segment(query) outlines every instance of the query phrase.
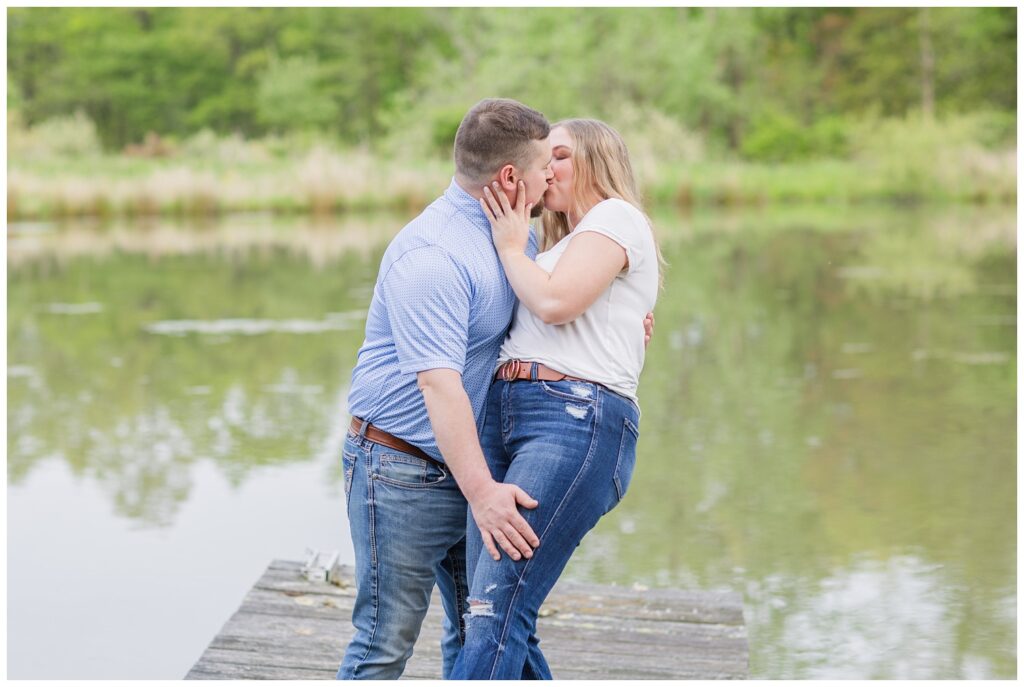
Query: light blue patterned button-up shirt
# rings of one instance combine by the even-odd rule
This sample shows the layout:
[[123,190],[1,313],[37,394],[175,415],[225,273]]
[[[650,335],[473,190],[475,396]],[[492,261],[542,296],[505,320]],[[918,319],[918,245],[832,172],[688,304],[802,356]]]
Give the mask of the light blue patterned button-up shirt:
[[[416,372],[443,367],[459,371],[480,431],[488,386],[517,301],[492,244],[490,226],[478,202],[453,180],[445,193],[400,231],[383,256],[367,318],[365,339],[359,351],[348,398],[349,412],[443,460],[432,431],[423,397],[417,386]],[[533,259],[538,249],[532,232],[527,253]]]

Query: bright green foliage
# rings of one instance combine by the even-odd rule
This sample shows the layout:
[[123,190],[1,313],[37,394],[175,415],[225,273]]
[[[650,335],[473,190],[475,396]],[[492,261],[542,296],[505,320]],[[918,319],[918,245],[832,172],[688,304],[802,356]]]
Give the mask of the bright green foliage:
[[[479,98],[500,95],[525,101],[553,119],[593,115],[617,122],[630,108],[675,121],[681,130],[698,134],[711,154],[771,161],[842,155],[848,153],[848,122],[876,115],[898,118],[917,111],[932,118],[980,110],[1016,117],[1016,8],[205,8],[183,8],[13,8],[8,12],[10,101],[28,125],[81,110],[94,121],[104,146],[115,149],[142,140],[148,131],[180,139],[204,129],[251,138],[290,131],[320,130],[344,143],[409,149],[418,154],[448,153],[460,115]],[[1010,141],[1014,125],[1002,125]]]
[[741,149],[743,155],[749,159],[771,161],[784,161],[789,159],[806,157],[812,148],[813,142],[811,132],[803,127],[796,118],[784,113],[766,113],[753,123],[743,142]]
[[320,88],[320,69],[316,59],[296,56],[281,60],[273,58],[259,80],[258,101],[258,115],[261,122],[277,130],[316,128],[324,127],[332,123],[337,117],[337,108],[330,96]]
[[849,123],[839,116],[826,115],[806,125],[791,115],[779,112],[764,112],[756,117],[750,124],[741,146],[741,152],[748,160],[779,162],[804,159],[815,155],[845,157],[849,148]]

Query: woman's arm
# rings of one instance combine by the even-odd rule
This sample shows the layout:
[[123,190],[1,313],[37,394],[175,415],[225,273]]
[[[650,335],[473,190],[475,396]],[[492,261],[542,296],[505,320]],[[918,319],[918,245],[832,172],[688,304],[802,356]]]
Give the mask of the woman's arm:
[[570,322],[583,313],[608,287],[627,264],[627,255],[625,249],[609,237],[593,232],[585,232],[573,238],[550,275],[525,254],[529,231],[529,211],[533,204],[524,206],[524,188],[520,187],[515,208],[511,207],[504,193],[491,193],[490,189],[485,189],[481,204],[492,226],[492,235],[496,249],[512,288],[525,306],[547,324],[564,324]]

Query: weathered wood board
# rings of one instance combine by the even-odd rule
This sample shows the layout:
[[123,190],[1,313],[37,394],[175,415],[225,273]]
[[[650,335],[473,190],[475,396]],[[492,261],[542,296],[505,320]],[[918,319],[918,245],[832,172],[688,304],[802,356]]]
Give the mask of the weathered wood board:
[[[558,583],[543,608],[536,633],[556,679],[740,679],[748,676],[748,645],[741,598],[737,593],[698,592],[669,589],[637,589],[563,582]],[[231,617],[187,675],[186,679],[333,679],[353,630],[350,620],[355,590],[351,568],[341,567],[338,585],[306,580],[298,562],[274,561],[246,596],[239,610]],[[436,590],[413,656],[405,670],[405,678],[438,679],[441,675],[440,637],[442,609]]]

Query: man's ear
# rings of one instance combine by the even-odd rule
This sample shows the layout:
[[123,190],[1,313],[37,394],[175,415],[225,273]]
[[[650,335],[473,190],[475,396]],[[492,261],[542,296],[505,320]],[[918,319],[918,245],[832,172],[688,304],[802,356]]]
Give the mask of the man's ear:
[[501,188],[507,192],[515,192],[518,180],[516,169],[512,164],[507,164],[499,170],[497,179]]

